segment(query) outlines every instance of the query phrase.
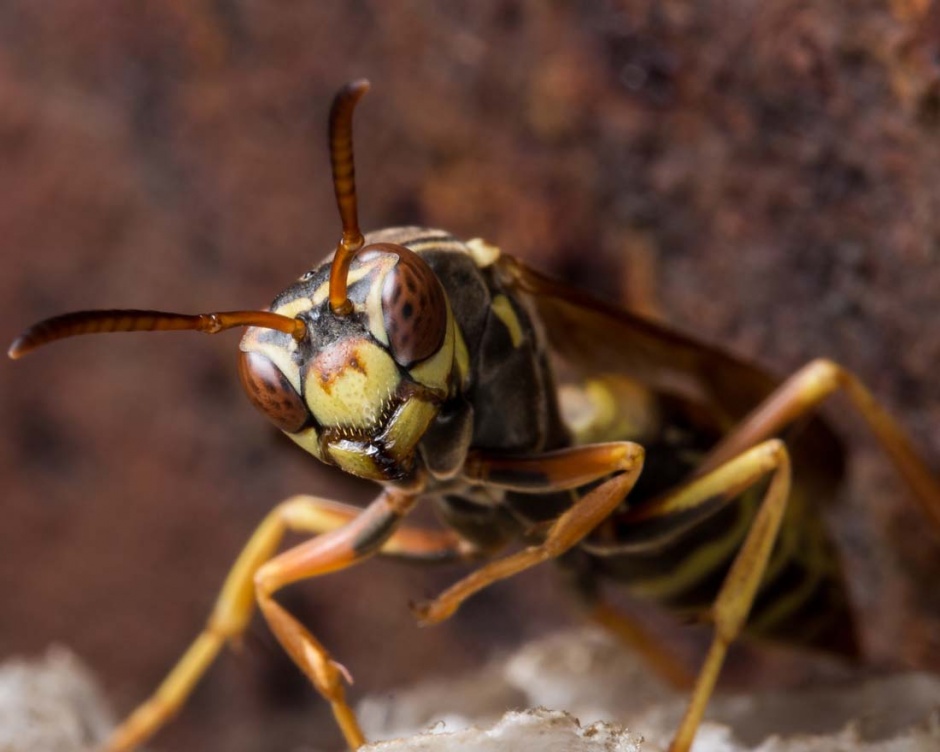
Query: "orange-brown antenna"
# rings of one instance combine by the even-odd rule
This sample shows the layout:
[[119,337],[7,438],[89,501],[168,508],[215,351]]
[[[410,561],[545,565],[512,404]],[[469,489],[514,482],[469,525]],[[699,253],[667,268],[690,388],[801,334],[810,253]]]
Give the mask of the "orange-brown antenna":
[[289,334],[299,341],[306,334],[306,326],[302,320],[264,311],[239,311],[208,313],[191,315],[147,310],[101,310],[74,312],[46,319],[35,324],[17,338],[8,350],[8,356],[15,360],[39,347],[57,340],[79,335],[115,332],[146,331],[194,330],[212,334],[235,327],[248,326],[278,330]]
[[358,101],[368,90],[370,85],[367,80],[361,79],[345,85],[337,94],[331,108],[329,124],[329,142],[334,188],[343,228],[343,235],[334,255],[330,276],[330,307],[336,315],[347,315],[353,308],[347,296],[347,275],[352,258],[365,242],[358,225],[352,138],[352,115]]

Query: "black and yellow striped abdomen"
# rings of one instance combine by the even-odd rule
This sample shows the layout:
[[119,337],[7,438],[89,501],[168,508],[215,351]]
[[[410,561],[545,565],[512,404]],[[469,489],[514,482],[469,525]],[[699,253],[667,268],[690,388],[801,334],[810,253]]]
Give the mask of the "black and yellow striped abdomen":
[[[611,541],[594,540],[585,544],[591,576],[622,583],[637,598],[652,601],[672,611],[693,618],[706,618],[733,560],[747,534],[766,486],[760,484],[731,499],[716,498],[696,510],[642,522],[624,523],[613,517],[606,532]],[[748,619],[746,635],[856,658],[859,651],[838,554],[819,513],[803,488],[797,485],[792,490],[781,531]],[[634,489],[628,502],[633,507],[680,483],[694,467],[694,456],[654,445],[647,448],[646,482]]]

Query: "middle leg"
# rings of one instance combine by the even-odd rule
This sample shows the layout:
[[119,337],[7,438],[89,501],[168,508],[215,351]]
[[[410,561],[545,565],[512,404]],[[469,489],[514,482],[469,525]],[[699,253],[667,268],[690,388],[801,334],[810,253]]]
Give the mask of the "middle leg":
[[608,475],[612,476],[586,494],[549,526],[542,542],[487,564],[456,583],[432,601],[415,605],[413,609],[420,622],[425,625],[436,624],[452,616],[464,600],[493,583],[510,577],[546,560],[559,557],[580,542],[621,504],[637,480],[642,469],[644,448],[631,442],[613,442],[573,448],[529,457],[488,457],[478,454],[469,459],[465,476],[497,487],[531,492],[565,490],[579,487]]

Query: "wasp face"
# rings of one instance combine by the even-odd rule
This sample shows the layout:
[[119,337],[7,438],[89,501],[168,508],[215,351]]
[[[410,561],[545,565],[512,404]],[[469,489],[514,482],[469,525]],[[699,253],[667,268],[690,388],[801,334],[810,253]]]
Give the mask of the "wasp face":
[[278,331],[250,328],[241,341],[239,367],[242,383],[254,405],[293,440],[315,456],[358,476],[383,481],[405,479],[414,468],[416,448],[443,401],[455,390],[455,324],[445,292],[428,264],[406,247],[385,243],[374,243],[360,250],[350,268],[347,280],[352,312],[344,315],[334,314],[329,305],[330,260],[308,273],[272,303],[272,312],[303,319],[308,335],[300,341]]

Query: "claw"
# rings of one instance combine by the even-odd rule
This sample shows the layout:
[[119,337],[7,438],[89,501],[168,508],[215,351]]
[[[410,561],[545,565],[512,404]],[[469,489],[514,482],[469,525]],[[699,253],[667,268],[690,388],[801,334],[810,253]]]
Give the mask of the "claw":
[[440,623],[444,621],[455,613],[457,607],[444,607],[440,599],[419,602],[413,602],[408,605],[418,622],[419,626],[432,626]]

